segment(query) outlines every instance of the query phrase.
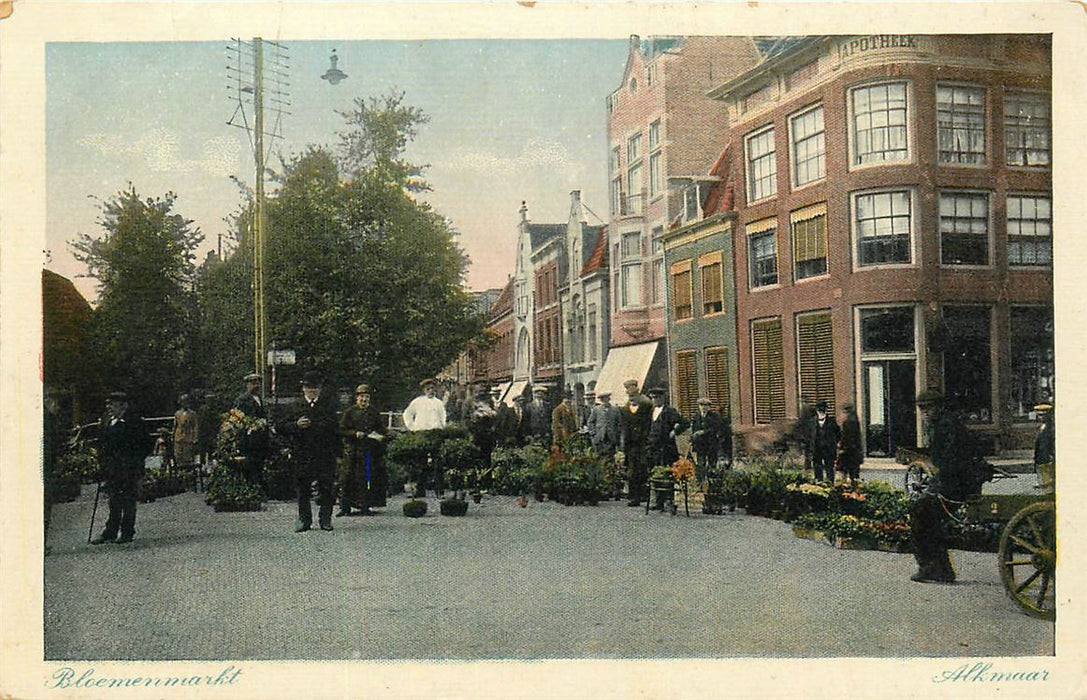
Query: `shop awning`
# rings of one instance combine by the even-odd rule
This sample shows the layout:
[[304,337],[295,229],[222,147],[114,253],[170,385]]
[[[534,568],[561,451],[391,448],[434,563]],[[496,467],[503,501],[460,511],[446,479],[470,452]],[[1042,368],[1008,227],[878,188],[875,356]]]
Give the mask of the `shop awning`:
[[515,397],[522,394],[528,382],[527,379],[513,382],[503,397],[502,401],[512,408],[514,396]]
[[503,382],[496,384],[494,388],[498,390],[499,402],[505,399],[506,394],[511,386],[511,382]]
[[595,392],[598,397],[602,392],[611,392],[613,405],[621,406],[627,403],[624,382],[630,379],[638,380],[640,386],[645,383],[660,341],[652,342],[629,346],[615,347],[610,349],[596,384]]

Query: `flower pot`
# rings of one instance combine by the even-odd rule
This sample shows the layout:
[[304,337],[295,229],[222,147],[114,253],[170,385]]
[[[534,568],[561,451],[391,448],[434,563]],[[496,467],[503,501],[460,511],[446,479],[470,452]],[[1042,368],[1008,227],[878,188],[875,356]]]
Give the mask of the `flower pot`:
[[404,503],[403,508],[403,514],[407,517],[418,518],[424,516],[427,511],[427,502],[422,500],[413,499]]
[[845,550],[872,550],[876,549],[876,543],[873,539],[862,537],[845,537],[839,536],[835,538],[834,545],[836,549]]

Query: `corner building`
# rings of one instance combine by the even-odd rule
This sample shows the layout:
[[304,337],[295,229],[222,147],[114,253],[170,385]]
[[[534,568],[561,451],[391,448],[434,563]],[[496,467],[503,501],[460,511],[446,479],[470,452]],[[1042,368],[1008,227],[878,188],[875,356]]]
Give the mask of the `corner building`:
[[772,434],[798,413],[801,399],[826,400],[834,411],[849,401],[858,407],[868,456],[893,455],[896,447],[916,445],[924,432],[913,399],[926,386],[941,389],[952,407],[965,411],[971,428],[991,439],[993,450],[1030,446],[1034,403],[1052,398],[1054,378],[1050,115],[1051,50],[1048,37],[1035,35],[883,36],[786,38],[772,43],[759,66],[710,90],[727,108],[727,146],[736,156],[729,178],[736,183],[736,220],[733,233],[739,410],[733,421],[739,432]]

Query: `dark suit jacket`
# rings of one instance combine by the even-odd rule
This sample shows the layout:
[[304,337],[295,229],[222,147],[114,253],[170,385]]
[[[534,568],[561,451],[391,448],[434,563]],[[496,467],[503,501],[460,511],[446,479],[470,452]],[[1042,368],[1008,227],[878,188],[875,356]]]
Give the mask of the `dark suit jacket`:
[[[322,392],[313,407],[303,398],[299,398],[291,405],[284,418],[279,424],[279,429],[293,440],[295,458],[299,465],[324,470],[334,470],[340,441],[336,399],[331,392]],[[298,419],[303,416],[308,417],[312,423],[306,428],[300,428],[297,424]]]
[[651,422],[649,434],[649,446],[658,465],[670,465],[680,458],[675,438],[671,435],[674,430],[676,436],[687,430],[689,423],[685,417],[675,408],[669,405],[663,407],[658,417]]
[[837,447],[840,436],[840,429],[832,416],[827,415],[821,428],[817,416],[812,418],[810,428],[811,432],[810,444],[812,454],[828,456],[832,461],[837,453]]
[[620,409],[620,450],[647,449],[653,408],[652,402],[643,395],[639,394],[625,406]]
[[234,407],[240,410],[248,416],[256,418],[266,418],[267,414],[263,403],[258,403],[258,400],[251,394],[246,392],[239,395],[235,400]]
[[844,469],[859,466],[863,461],[861,434],[858,416],[851,414],[842,422],[840,438],[841,447],[839,459],[839,466]]
[[142,478],[144,471],[144,462],[150,451],[151,441],[147,428],[139,418],[127,413],[123,418],[111,425],[109,417],[104,418],[99,434],[99,457],[104,480],[113,483],[135,482]]
[[692,437],[692,448],[699,453],[714,453],[720,450],[724,423],[717,411],[710,409],[704,415],[700,412],[695,415],[691,423]]

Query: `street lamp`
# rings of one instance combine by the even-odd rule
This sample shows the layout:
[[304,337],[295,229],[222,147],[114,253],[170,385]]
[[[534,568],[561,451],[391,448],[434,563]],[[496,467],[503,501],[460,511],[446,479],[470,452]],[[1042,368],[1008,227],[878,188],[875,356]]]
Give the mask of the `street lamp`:
[[327,81],[334,86],[349,76],[337,68],[338,58],[336,54],[336,49],[333,49],[330,58],[330,67],[320,78]]

